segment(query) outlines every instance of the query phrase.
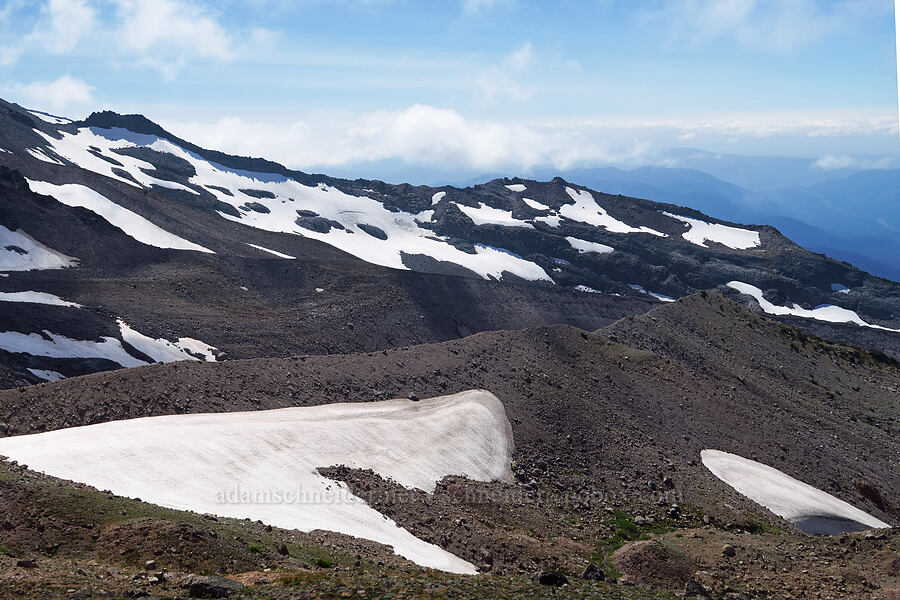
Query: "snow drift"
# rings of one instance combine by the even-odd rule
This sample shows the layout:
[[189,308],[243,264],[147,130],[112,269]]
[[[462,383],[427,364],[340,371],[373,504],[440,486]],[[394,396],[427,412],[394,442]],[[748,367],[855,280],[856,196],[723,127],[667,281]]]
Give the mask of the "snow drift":
[[32,469],[165,506],[231,517],[258,519],[272,525],[306,531],[324,529],[388,544],[399,554],[423,566],[458,573],[476,573],[474,565],[417,538],[349,492],[346,486],[319,475],[317,468],[343,464],[353,468],[369,469],[406,487],[432,492],[438,480],[450,474],[481,481],[511,480],[512,431],[502,404],[490,391],[474,390],[422,401],[396,400],[235,413],[174,415],[104,423],[31,435],[0,439],[0,454],[30,465]]
[[701,452],[702,462],[715,476],[745,496],[792,523],[805,532],[816,535],[828,535],[874,528],[889,528],[888,524],[827,493],[794,478],[772,467],[729,453],[708,449]]

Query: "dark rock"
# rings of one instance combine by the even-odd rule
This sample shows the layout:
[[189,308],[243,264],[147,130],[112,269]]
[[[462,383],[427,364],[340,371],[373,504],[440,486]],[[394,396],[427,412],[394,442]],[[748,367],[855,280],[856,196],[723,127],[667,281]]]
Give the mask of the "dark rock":
[[546,571],[539,574],[538,581],[541,585],[558,587],[569,584],[567,577],[562,573],[558,571]]
[[420,400],[418,396],[416,394],[412,393],[411,392],[408,396],[408,399],[414,402],[418,402]]
[[734,546],[730,544],[725,544],[722,549],[722,555],[726,557],[734,557],[736,554],[736,550]]
[[244,588],[243,584],[237,581],[223,577],[213,576],[200,576],[190,575],[182,586],[188,589],[189,596],[193,598],[225,598],[234,592]]
[[244,210],[257,212],[261,213],[266,214],[270,213],[270,209],[264,205],[260,203],[256,202],[248,202],[243,204],[240,208]]
[[606,578],[603,572],[596,564],[590,563],[584,570],[581,575],[581,578],[587,580],[602,581]]
[[31,560],[18,560],[16,564],[18,567],[23,568],[30,569],[39,567],[35,561]]
[[686,582],[683,596],[686,598],[710,598],[709,592],[705,588],[705,587],[695,580],[691,579]]
[[240,189],[239,191],[251,197],[262,199],[272,199],[277,198],[275,194],[269,191],[264,190],[246,189]]
[[332,227],[332,222],[329,220],[322,217],[314,217],[300,216],[295,220],[295,224],[306,229],[320,233],[328,233]]
[[370,235],[378,239],[387,240],[388,236],[383,230],[375,226],[370,225],[362,223],[358,223],[357,226],[365,232]]
[[306,217],[317,217],[320,215],[316,212],[311,210],[303,209],[296,209],[297,216]]
[[290,556],[289,550],[285,544],[282,544],[280,548],[278,549],[278,553],[283,556]]

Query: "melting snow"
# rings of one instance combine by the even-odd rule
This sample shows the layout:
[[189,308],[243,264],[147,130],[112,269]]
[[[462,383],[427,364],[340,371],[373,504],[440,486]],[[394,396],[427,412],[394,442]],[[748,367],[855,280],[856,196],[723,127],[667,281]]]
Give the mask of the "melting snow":
[[277,251],[266,248],[265,247],[250,243],[247,243],[247,245],[257,249],[268,253],[283,259],[296,259],[296,257],[281,253]]
[[0,224],[0,271],[22,271],[48,269],[56,269],[74,266],[78,259],[64,255],[36,241],[22,230],[12,231]]
[[72,123],[71,119],[65,117],[61,117],[53,115],[39,111],[32,110],[28,110],[29,113],[33,115],[46,122],[53,124],[60,125]]
[[726,285],[741,293],[751,296],[756,299],[761,309],[768,314],[781,315],[789,315],[837,323],[854,323],[858,325],[888,331],[900,332],[900,329],[891,329],[863,321],[856,312],[833,305],[822,305],[811,310],[803,308],[795,303],[792,307],[778,306],[773,304],[764,298],[762,290],[756,286],[736,281],[731,281]]
[[831,534],[873,528],[890,528],[888,524],[827,493],[798,480],[772,467],[729,453],[708,449],[701,452],[702,462],[715,476],[743,495],[781,517],[792,522],[805,531],[815,534]]
[[0,349],[15,353],[20,353],[53,358],[104,358],[117,363],[124,367],[142,366],[148,364],[132,356],[123,348],[119,340],[111,337],[102,337],[100,342],[78,340],[51,333],[45,330],[42,335],[37,333],[26,334],[9,331],[0,333]]
[[476,390],[416,402],[399,400],[236,413],[174,415],[105,423],[44,433],[0,439],[0,453],[42,472],[169,507],[236,518],[258,519],[271,525],[305,531],[321,528],[393,546],[396,553],[428,568],[471,574],[476,572],[475,566],[432,544],[420,540],[352,494],[346,486],[318,475],[317,468],[339,465],[371,470],[404,486],[433,492],[436,482],[448,475],[461,475],[477,481],[511,480],[510,463],[513,447],[511,429],[501,402],[490,392]]
[[514,192],[523,192],[527,189],[525,185],[523,184],[512,184],[508,185],[505,185],[506,188]]
[[845,294],[849,294],[850,290],[849,288],[839,283],[832,283],[830,287],[833,292],[841,293]]
[[598,293],[596,294],[603,293],[599,291],[590,287],[583,285],[578,285],[574,287],[575,290],[587,293]]
[[60,373],[55,371],[38,369],[28,368],[27,370],[36,376],[47,381],[58,381],[66,378]]
[[[81,128],[76,135],[64,133],[61,141],[44,135],[47,142],[56,152],[84,168],[135,185],[135,183],[112,172],[113,166],[88,151],[92,145],[106,152],[116,148],[143,146],[184,159],[194,167],[196,174],[188,181],[193,185],[204,187],[219,200],[239,209],[248,199],[266,206],[270,212],[243,211],[240,217],[219,213],[224,218],[264,230],[296,234],[321,241],[369,262],[392,268],[406,269],[402,254],[421,254],[439,261],[455,263],[487,279],[500,279],[505,271],[526,279],[553,280],[533,262],[496,252],[478,252],[470,254],[456,248],[444,240],[435,239],[432,231],[420,226],[430,215],[388,211],[380,202],[364,196],[352,196],[325,184],[306,186],[281,175],[234,170],[205,160],[164,139],[120,129]],[[159,185],[161,181],[147,175],[141,169],[152,170],[152,165],[134,158],[113,153],[111,157],[125,165],[124,169],[143,185]],[[309,230],[296,224],[297,210],[310,210],[325,219],[340,224],[324,232]],[[275,198],[250,198],[240,189],[253,189],[275,194]],[[380,239],[365,232],[359,225],[375,226],[386,234],[387,239]],[[435,192],[433,202],[441,201],[446,192]],[[514,225],[532,227],[520,221]]]
[[570,187],[566,187],[566,191],[575,202],[571,204],[564,204],[559,211],[560,215],[573,220],[604,228],[611,232],[618,233],[647,233],[666,238],[665,234],[643,226],[637,228],[630,226],[608,214],[605,209],[599,206],[589,191],[581,190],[576,190]]
[[61,162],[48,156],[46,153],[39,149],[27,149],[28,154],[37,159],[41,161],[46,162],[53,164],[60,165],[65,164]]
[[81,307],[81,305],[70,301],[66,301],[55,295],[43,292],[29,291],[23,291],[21,292],[0,292],[0,302],[17,302],[53,305],[68,307]]
[[473,221],[475,225],[480,225],[493,224],[511,227],[516,227],[533,228],[533,225],[522,220],[516,219],[512,216],[512,211],[507,211],[491,207],[483,203],[479,203],[480,207],[476,208],[456,203],[456,206]]
[[649,295],[663,302],[674,302],[675,299],[666,295],[646,290],[643,286],[636,284],[628,284],[631,288],[639,292],[644,294]]
[[706,241],[716,242],[734,249],[747,249],[760,246],[759,232],[727,226],[720,224],[714,224],[703,221],[666,212],[662,214],[685,223],[690,228],[681,235],[685,240],[702,247],[706,248]]
[[60,202],[69,206],[86,208],[96,213],[134,239],[142,243],[157,247],[214,253],[208,249],[166,231],[139,215],[115,203],[88,187],[78,184],[67,184],[59,185],[31,180],[27,180],[30,188],[37,193],[50,196]]
[[579,239],[580,238],[566,237],[566,239],[573,248],[579,251],[579,253],[610,253],[614,251],[614,248],[603,244]]
[[533,200],[528,198],[522,198],[523,202],[530,207],[536,210],[548,211],[550,210],[550,206],[544,204]]
[[174,362],[186,360],[200,360],[188,351],[203,355],[205,362],[216,362],[215,353],[217,349],[201,341],[190,338],[181,338],[176,342],[171,342],[163,338],[155,339],[145,335],[133,329],[121,320],[117,320],[123,340],[156,362]]

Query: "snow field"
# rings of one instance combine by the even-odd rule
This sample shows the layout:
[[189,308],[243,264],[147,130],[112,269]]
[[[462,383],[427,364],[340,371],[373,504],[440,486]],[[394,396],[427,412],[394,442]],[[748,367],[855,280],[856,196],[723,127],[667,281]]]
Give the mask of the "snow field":
[[433,493],[437,481],[450,474],[481,481],[511,480],[512,432],[502,404],[490,391],[473,390],[420,401],[396,400],[235,413],[174,415],[104,423],[31,435],[0,439],[0,453],[42,472],[169,507],[229,517],[258,519],[275,526],[308,531],[322,528],[390,545],[399,554],[425,567],[460,573],[476,573],[475,566],[409,533],[350,493],[347,488],[318,474],[316,468],[339,465],[371,470],[404,486]]
[[853,523],[859,524],[860,528],[888,528],[888,524],[827,493],[794,478],[770,466],[722,451],[708,449],[701,451],[701,459],[704,465],[718,478],[746,497],[788,521],[798,524],[814,521],[850,522],[848,530],[855,530]]

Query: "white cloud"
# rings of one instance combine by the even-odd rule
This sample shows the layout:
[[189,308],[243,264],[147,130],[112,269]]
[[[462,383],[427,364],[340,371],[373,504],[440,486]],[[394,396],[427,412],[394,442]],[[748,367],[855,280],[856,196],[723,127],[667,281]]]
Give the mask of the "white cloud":
[[821,157],[811,164],[811,168],[826,171],[844,169],[850,168],[864,170],[871,170],[892,168],[894,162],[889,158],[878,158],[874,159],[857,157],[848,155],[835,155],[829,154]]
[[[610,120],[575,119],[534,122],[510,122],[469,118],[456,111],[417,104],[401,111],[381,111],[354,115],[343,113],[313,113],[300,120],[284,123],[227,118],[214,122],[185,122],[176,119],[162,123],[175,134],[204,146],[242,155],[263,156],[299,169],[314,170],[390,159],[425,166],[491,171],[505,169],[526,173],[530,168],[544,166],[563,168],[611,164],[629,167],[641,164],[663,164],[665,148],[682,145],[687,138],[698,147],[731,150],[737,142],[748,144],[758,139],[765,149],[777,144],[786,152],[800,155],[831,147],[844,147],[847,140],[863,133],[882,136],[889,144],[896,144],[897,124],[892,108],[882,112],[805,115],[792,114],[710,118]],[[810,137],[812,132],[828,132],[824,137]]]
[[489,11],[501,5],[507,5],[511,4],[516,0],[462,0],[463,11],[469,14],[474,14],[483,11]]
[[501,102],[508,101],[519,103],[526,101],[533,97],[536,92],[535,86],[522,83],[526,71],[535,64],[535,54],[531,43],[527,42],[505,57],[500,63],[487,66],[480,72],[474,80],[475,85],[481,90],[483,102],[488,105],[497,104]]
[[88,110],[95,108],[95,103],[92,92],[93,88],[83,81],[68,76],[64,76],[53,81],[45,82],[37,81],[25,84],[14,84],[4,89],[4,94],[10,94],[12,99],[23,106],[63,116],[72,116],[71,111]]
[[846,30],[860,20],[873,15],[890,15],[890,3],[876,0],[841,1],[829,4],[808,0],[668,0],[661,9],[643,11],[642,18],[647,23],[660,25],[668,30],[671,43],[688,43],[701,46],[720,39],[732,39],[748,49],[779,53],[788,53],[816,42],[832,34]]
[[123,49],[139,58],[140,63],[159,69],[164,76],[171,79],[189,62],[196,59],[207,60],[229,60],[234,57],[231,37],[219,23],[213,13],[205,7],[180,0],[116,0],[120,21],[116,36]]
[[96,15],[94,9],[84,0],[50,0],[42,7],[39,19],[32,32],[25,40],[25,44],[35,44],[51,54],[64,54],[73,50],[77,45],[94,27]]

